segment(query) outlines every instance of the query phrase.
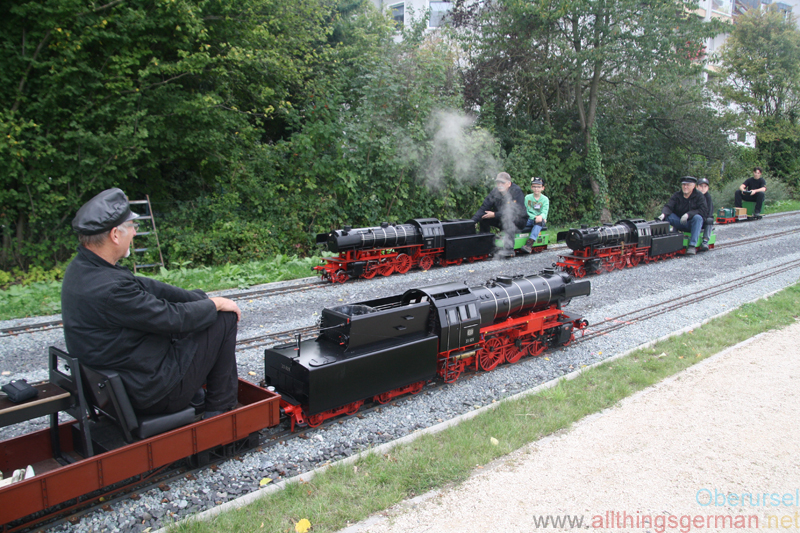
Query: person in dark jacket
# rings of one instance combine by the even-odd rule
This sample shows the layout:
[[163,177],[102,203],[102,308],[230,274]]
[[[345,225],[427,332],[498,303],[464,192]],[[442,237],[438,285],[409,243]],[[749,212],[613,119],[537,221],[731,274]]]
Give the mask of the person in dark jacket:
[[472,220],[479,223],[480,232],[485,233],[489,232],[491,227],[497,227],[503,229],[504,239],[504,249],[502,254],[506,256],[513,256],[513,248],[514,234],[526,227],[528,216],[525,206],[525,198],[521,188],[512,182],[509,174],[505,172],[500,172],[495,179],[496,186],[487,196],[478,211],[473,215]]
[[760,213],[763,205],[766,189],[766,180],[762,176],[762,169],[756,166],[753,170],[753,177],[746,180],[735,193],[735,207],[742,208],[742,201],[751,201],[755,202],[754,217],[760,217]]
[[711,235],[714,222],[714,211],[713,200],[709,192],[709,181],[705,178],[700,178],[697,183],[697,190],[705,197],[707,208],[707,215],[704,221],[703,230],[703,238],[702,243],[696,251],[703,252],[710,250],[708,246]]
[[99,370],[114,370],[119,373],[136,412],[145,415],[176,412],[186,408],[202,386],[206,384],[205,417],[215,416],[236,406],[238,381],[235,351],[237,323],[242,314],[236,303],[226,298],[210,298],[201,290],[189,291],[141,276],[136,276],[116,262],[130,254],[130,246],[138,225],[122,190],[114,188],[102,192],[83,205],[71,223],[80,243],[77,254],[66,270],[62,286],[62,314],[67,350],[83,364]]
[[674,228],[680,231],[690,231],[691,235],[686,253],[690,255],[696,254],[696,249],[703,223],[707,215],[707,207],[705,198],[696,188],[697,179],[690,176],[684,176],[681,180],[681,191],[675,192],[662,209],[662,213],[658,218],[662,220],[667,219]]

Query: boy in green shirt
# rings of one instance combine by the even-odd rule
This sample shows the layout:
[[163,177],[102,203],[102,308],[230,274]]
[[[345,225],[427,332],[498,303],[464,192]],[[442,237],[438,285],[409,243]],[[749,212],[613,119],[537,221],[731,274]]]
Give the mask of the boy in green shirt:
[[545,225],[549,210],[549,199],[542,193],[544,189],[544,184],[542,179],[534,176],[531,180],[531,190],[534,192],[525,197],[525,205],[529,219],[525,228],[526,231],[530,229],[530,237],[521,249],[528,253],[532,253],[532,246],[538,237],[543,226]]

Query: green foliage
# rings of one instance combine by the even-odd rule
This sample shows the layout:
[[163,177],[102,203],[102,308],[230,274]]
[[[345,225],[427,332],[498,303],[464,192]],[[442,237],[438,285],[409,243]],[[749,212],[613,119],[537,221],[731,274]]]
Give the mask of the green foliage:
[[[735,192],[749,176],[747,175],[738,179],[733,179],[722,184],[718,187],[712,187],[710,190],[715,208],[718,209],[722,207],[733,207],[735,199]],[[765,195],[764,206],[766,208],[780,202],[786,202],[792,200],[793,196],[791,189],[780,179],[764,174],[767,181],[767,191]]]
[[797,120],[800,113],[800,33],[792,17],[787,17],[772,5],[763,10],[751,10],[739,18],[720,55],[726,76],[718,89],[722,96],[738,104],[743,111],[751,127],[755,127],[759,157],[765,161],[770,170],[796,187],[800,184],[800,125]]
[[0,94],[6,106],[0,113],[0,213],[3,235],[1,266],[53,263],[70,253],[72,240],[66,223],[83,202],[102,189],[121,184],[132,198],[144,193],[187,198],[214,191],[217,176],[236,176],[236,164],[254,145],[275,140],[286,130],[285,113],[293,108],[289,98],[302,91],[314,64],[323,59],[331,6],[324,0],[273,2],[269,0],[177,0],[134,0],[95,6],[71,0],[47,2],[12,0],[0,6],[0,80]]

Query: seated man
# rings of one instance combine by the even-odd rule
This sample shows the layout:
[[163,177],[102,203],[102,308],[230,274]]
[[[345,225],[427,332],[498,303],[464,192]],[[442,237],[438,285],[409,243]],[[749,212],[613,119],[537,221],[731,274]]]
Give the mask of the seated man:
[[533,192],[525,197],[525,205],[528,216],[528,221],[525,227],[526,231],[530,230],[530,236],[526,243],[522,249],[528,253],[532,253],[532,247],[546,222],[549,210],[549,199],[543,193],[544,188],[543,179],[534,176],[531,180],[531,189]]
[[238,379],[235,352],[237,325],[241,312],[236,303],[226,298],[210,298],[201,290],[189,291],[144,277],[136,276],[116,262],[130,254],[130,246],[138,225],[122,190],[114,188],[102,192],[83,205],[71,223],[80,243],[76,256],[67,268],[62,285],[62,313],[67,350],[84,364],[97,370],[114,370],[119,373],[135,411],[143,415],[177,412],[187,407],[203,384],[207,384],[205,403],[205,418],[233,409],[237,402]]
[[742,208],[742,201],[755,201],[754,216],[760,216],[765,196],[766,186],[766,180],[762,176],[762,171],[760,167],[753,168],[753,177],[746,180],[735,193],[735,207]]
[[675,192],[662,209],[662,213],[658,218],[663,221],[666,217],[674,228],[680,231],[690,231],[691,235],[686,253],[690,255],[696,254],[696,248],[703,223],[707,215],[706,211],[707,207],[705,198],[696,188],[697,179],[690,176],[684,176],[681,180],[681,191]]
[[714,211],[713,200],[709,192],[709,181],[705,178],[700,178],[697,183],[697,190],[705,197],[707,208],[707,216],[705,219],[703,226],[703,238],[702,243],[698,249],[699,252],[704,252],[709,250],[708,244],[710,239],[714,222]]
[[510,174],[500,171],[495,180],[496,186],[487,196],[478,211],[473,215],[472,220],[480,223],[480,232],[488,233],[491,227],[497,227],[502,229],[504,234],[504,248],[503,255],[508,256],[513,255],[514,234],[526,226],[528,219],[524,204],[524,196],[520,188],[511,182]]

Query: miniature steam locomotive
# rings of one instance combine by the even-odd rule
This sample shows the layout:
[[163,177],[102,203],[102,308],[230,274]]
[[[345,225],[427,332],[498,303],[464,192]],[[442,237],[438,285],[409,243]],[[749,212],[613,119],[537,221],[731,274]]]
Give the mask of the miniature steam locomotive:
[[281,405],[293,424],[304,423],[315,426],[332,417],[356,412],[367,399],[384,403],[399,395],[419,392],[427,381],[437,377],[448,383],[455,381],[468,367],[490,371],[503,362],[515,363],[527,355],[539,355],[549,347],[568,344],[574,339],[574,330],[586,328],[586,321],[567,315],[560,309],[574,297],[590,295],[589,281],[576,281],[568,274],[550,269],[538,275],[497,278],[481,286],[471,288],[462,283],[450,283],[409,290],[400,295],[324,309],[321,318],[321,334],[316,338],[265,349],[265,381],[282,395]]
[[[489,258],[496,247],[495,235],[490,233],[476,233],[475,224],[472,220],[441,221],[435,218],[411,219],[404,224],[391,224],[384,222],[378,227],[352,229],[348,226],[328,233],[317,235],[316,244],[325,244],[329,252],[338,253],[337,257],[323,257],[324,264],[313,268],[321,274],[322,279],[341,284],[351,278],[373,279],[376,275],[388,276],[396,272],[403,274],[415,266],[427,271],[435,264],[444,266],[461,264],[465,260],[471,262]],[[547,235],[540,235],[534,246],[534,251],[543,251],[548,245]],[[521,247],[527,238],[528,234],[520,234],[515,242],[515,248]]]
[[[571,229],[565,232],[558,232],[557,241],[564,241],[573,253],[560,256],[556,265],[562,270],[580,278],[590,274],[596,274],[636,266],[641,262],[649,263],[653,261],[671,258],[684,253],[688,242],[688,234],[678,231],[673,231],[667,221],[646,221],[642,219],[621,220],[617,223],[594,227],[583,226],[579,229]],[[716,237],[713,233],[709,242],[709,249],[714,247]]]

